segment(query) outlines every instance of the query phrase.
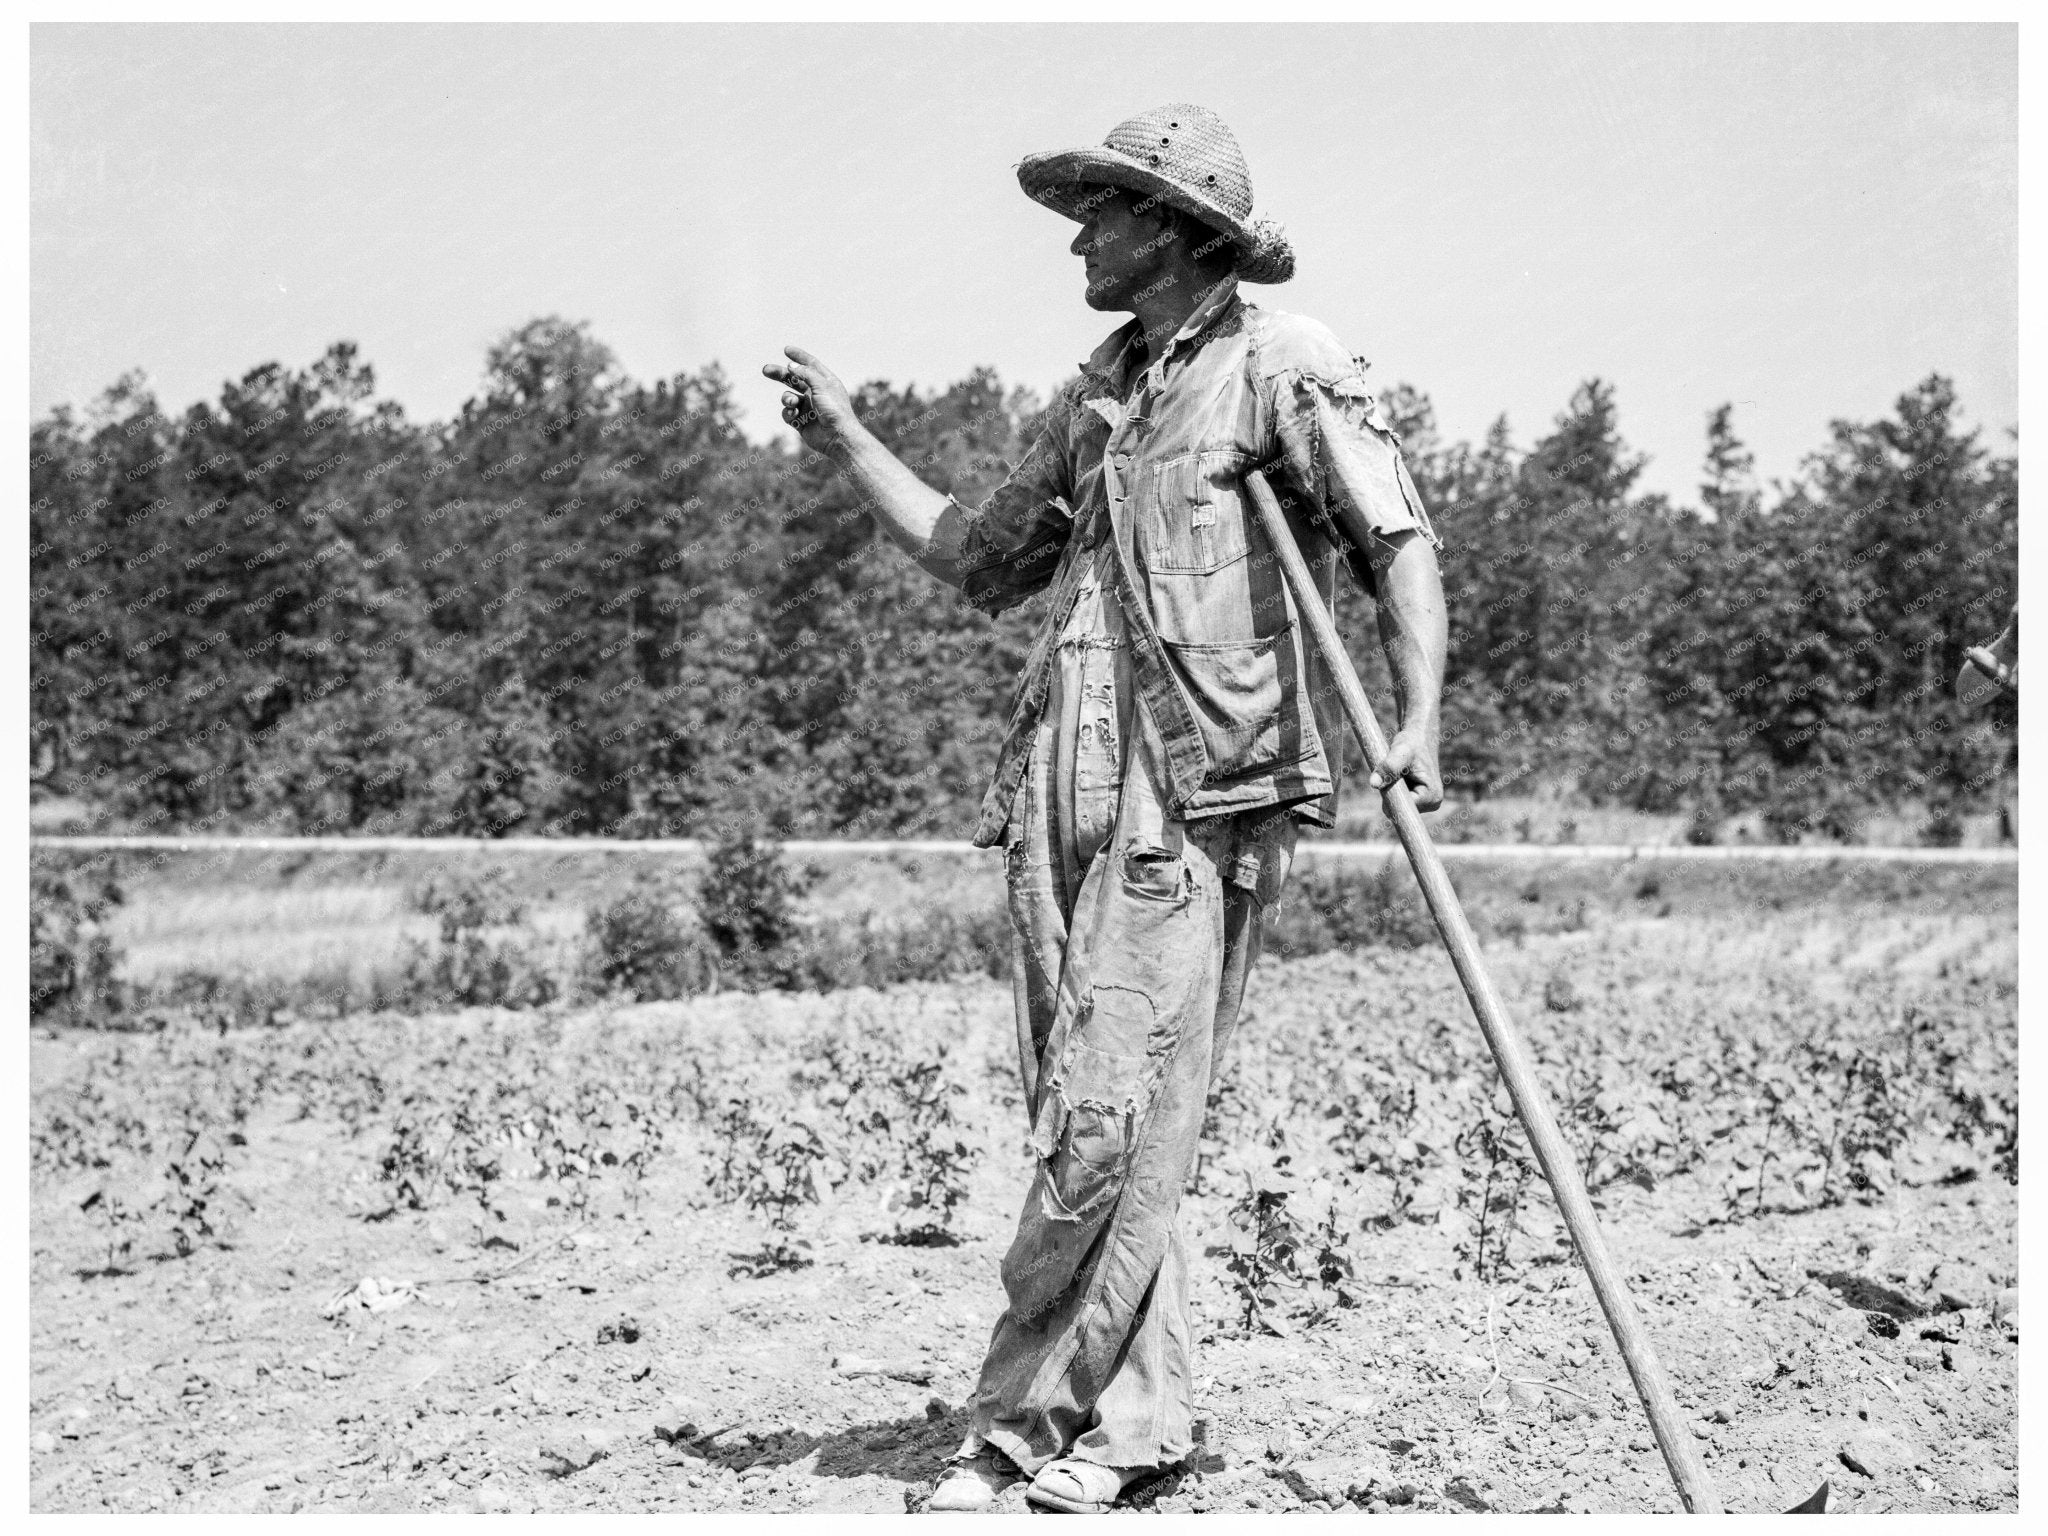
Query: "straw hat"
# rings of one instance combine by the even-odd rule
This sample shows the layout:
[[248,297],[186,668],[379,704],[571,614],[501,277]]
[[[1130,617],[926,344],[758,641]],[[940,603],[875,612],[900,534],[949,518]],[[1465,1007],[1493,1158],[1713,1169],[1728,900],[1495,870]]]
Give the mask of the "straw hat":
[[1020,183],[1027,196],[1078,222],[1087,218],[1089,187],[1107,184],[1154,196],[1215,228],[1236,247],[1238,277],[1247,282],[1280,283],[1294,275],[1294,254],[1279,226],[1268,219],[1252,219],[1253,196],[1248,168],[1237,141],[1219,117],[1197,104],[1168,104],[1125,120],[1110,131],[1102,146],[1030,155],[1016,167]]

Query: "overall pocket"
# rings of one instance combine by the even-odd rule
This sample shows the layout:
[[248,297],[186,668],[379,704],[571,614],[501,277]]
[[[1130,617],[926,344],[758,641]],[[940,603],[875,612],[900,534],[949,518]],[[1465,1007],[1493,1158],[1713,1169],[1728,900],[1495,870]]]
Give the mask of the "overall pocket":
[[1156,466],[1149,506],[1145,507],[1135,525],[1137,551],[1148,572],[1208,573],[1243,559],[1247,552],[1242,480],[1252,456],[1238,450],[1213,450],[1184,455]]
[[1189,894],[1190,878],[1184,858],[1176,849],[1134,839],[1118,853],[1120,882],[1124,891],[1132,897],[1149,902],[1183,904]]
[[1209,761],[1208,783],[1216,783],[1300,760],[1319,750],[1320,742],[1307,709],[1297,696],[1291,708],[1288,693],[1300,694],[1293,625],[1275,634],[1253,640],[1200,644],[1163,640],[1196,720]]

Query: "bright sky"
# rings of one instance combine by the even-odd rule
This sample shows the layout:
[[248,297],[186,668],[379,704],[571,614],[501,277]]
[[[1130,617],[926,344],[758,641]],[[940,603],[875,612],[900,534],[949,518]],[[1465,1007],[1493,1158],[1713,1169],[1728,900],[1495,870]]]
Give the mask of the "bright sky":
[[848,378],[940,385],[983,363],[1042,391],[1057,383],[1115,322],[1086,309],[1070,224],[1022,197],[1010,168],[1026,152],[1096,142],[1123,116],[1166,101],[1197,101],[1223,114],[1247,151],[1260,210],[1283,221],[1299,255],[1299,277],[1253,296],[1323,320],[1387,382],[1408,380],[1433,395],[1446,436],[1478,438],[1503,410],[1520,445],[1541,433],[1585,376],[1615,381],[1625,435],[1654,457],[1644,484],[1693,501],[1706,410],[1728,399],[1766,477],[1789,475],[1835,417],[1874,417],[1930,369],[1954,375],[1967,413],[2000,448],[2017,417],[2017,47],[2013,27],[888,27],[35,27],[32,42],[31,410],[87,400],[137,366],[174,410],[265,360],[301,365],[348,337],[415,418],[444,418],[475,390],[487,345],[540,313],[587,320],[641,380],[724,363],[757,434],[775,428],[775,390],[757,370],[787,340],[810,347]]

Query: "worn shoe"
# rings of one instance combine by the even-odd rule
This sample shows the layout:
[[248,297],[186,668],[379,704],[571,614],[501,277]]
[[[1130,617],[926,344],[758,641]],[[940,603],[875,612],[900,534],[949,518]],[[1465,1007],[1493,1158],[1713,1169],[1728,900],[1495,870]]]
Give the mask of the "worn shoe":
[[999,1494],[1023,1475],[1012,1460],[994,1447],[985,1446],[971,1458],[954,1462],[939,1481],[925,1507],[928,1512],[976,1512],[990,1509]]
[[1026,1493],[1027,1501],[1040,1507],[1073,1513],[1105,1513],[1122,1494],[1124,1488],[1144,1475],[1150,1468],[1117,1469],[1082,1460],[1068,1458],[1052,1462],[1040,1469]]

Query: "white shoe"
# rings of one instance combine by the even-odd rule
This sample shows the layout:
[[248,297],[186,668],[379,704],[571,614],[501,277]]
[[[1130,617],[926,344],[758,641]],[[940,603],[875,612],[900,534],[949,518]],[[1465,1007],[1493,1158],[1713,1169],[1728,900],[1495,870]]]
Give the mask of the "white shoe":
[[988,1510],[1002,1491],[1021,1477],[1021,1472],[1008,1457],[993,1447],[985,1446],[971,1458],[954,1462],[936,1486],[926,1506],[927,1512],[976,1512]]

